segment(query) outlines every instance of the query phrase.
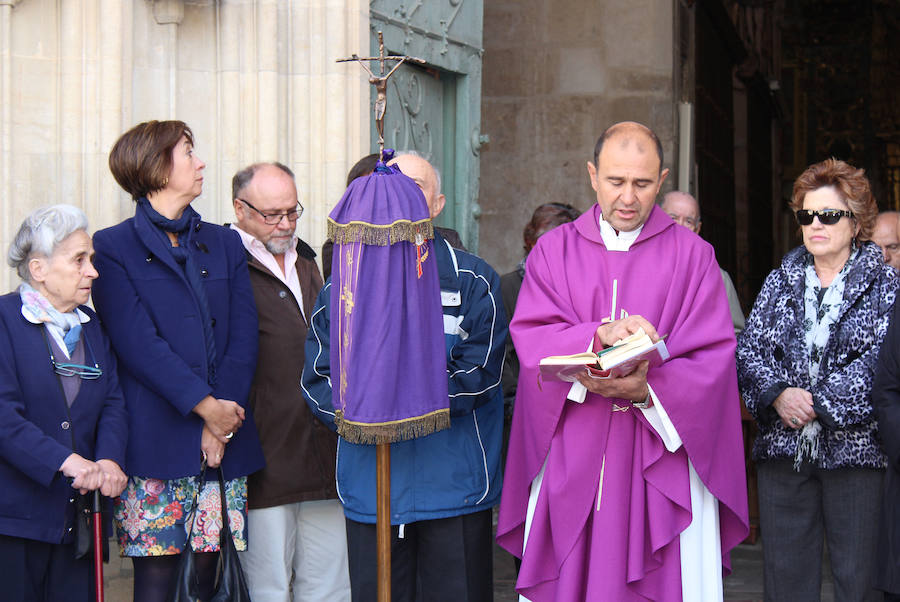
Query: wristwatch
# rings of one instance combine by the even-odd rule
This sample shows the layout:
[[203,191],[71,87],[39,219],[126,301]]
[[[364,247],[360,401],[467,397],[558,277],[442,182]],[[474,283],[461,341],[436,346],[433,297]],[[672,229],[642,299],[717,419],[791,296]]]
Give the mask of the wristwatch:
[[633,408],[644,410],[642,409],[648,409],[651,405],[652,401],[651,400],[651,395],[648,387],[648,392],[645,398],[641,402],[635,401],[631,401]]

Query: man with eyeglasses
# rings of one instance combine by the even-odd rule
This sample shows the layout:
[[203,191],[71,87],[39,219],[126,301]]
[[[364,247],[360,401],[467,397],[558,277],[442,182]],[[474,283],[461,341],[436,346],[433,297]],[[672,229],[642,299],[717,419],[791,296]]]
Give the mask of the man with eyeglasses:
[[302,211],[292,170],[279,163],[257,163],[238,171],[232,179],[233,201],[236,221],[231,227],[239,233],[248,255],[248,264],[259,320],[259,356],[250,398],[267,466],[248,478],[248,527],[251,540],[242,559],[253,601],[261,602],[292,599],[332,601],[350,600],[344,515],[335,488],[336,435],[318,421],[305,405],[298,382],[304,363],[304,345],[313,306],[323,282],[315,261],[315,252],[294,233]]
[[[664,195],[660,208],[678,224],[687,228],[698,235],[702,224],[699,205],[698,201],[690,194],[680,191],[670,191]],[[745,327],[745,317],[742,311],[739,299],[730,275],[720,267],[720,271],[727,296],[735,334],[737,337]]]
[[884,262],[896,269],[900,270],[900,236],[898,236],[898,228],[900,228],[900,212],[894,211],[884,211],[879,213],[876,219],[875,226],[871,239],[881,248],[883,254]]

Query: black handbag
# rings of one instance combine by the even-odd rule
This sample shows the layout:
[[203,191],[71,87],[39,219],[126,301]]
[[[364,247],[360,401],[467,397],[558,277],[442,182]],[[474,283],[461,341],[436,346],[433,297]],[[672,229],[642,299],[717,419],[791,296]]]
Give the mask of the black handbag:
[[[223,473],[221,467],[217,469],[218,475],[223,525],[220,531],[220,546],[215,593],[208,602],[250,602],[250,595],[234,543],[228,517]],[[206,468],[205,463],[199,478],[197,494],[195,495],[190,525],[176,574],[168,596],[169,602],[198,602],[199,583],[194,564],[194,553],[191,548],[190,541],[197,509],[199,494],[206,481]]]
[[87,495],[76,492],[74,495],[74,500],[75,516],[73,529],[75,538],[75,558],[79,559],[86,555],[92,548],[93,533],[92,526],[92,510]]

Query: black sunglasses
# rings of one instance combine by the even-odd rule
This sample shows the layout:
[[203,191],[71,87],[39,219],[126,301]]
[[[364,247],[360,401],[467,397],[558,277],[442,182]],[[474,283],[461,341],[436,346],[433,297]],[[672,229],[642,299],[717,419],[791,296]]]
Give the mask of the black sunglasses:
[[821,210],[808,210],[804,209],[796,211],[796,218],[798,223],[802,226],[807,226],[812,224],[814,217],[818,217],[821,224],[826,225],[834,225],[843,217],[855,218],[853,212],[846,210],[829,209]]

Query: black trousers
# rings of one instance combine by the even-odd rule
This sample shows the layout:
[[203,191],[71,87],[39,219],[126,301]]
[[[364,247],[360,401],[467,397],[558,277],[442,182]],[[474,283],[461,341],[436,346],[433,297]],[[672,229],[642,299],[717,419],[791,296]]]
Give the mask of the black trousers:
[[[489,602],[493,600],[492,557],[493,552],[491,510],[449,518],[421,521],[405,525],[400,539],[398,526],[392,526],[391,543],[391,574],[392,602]],[[352,598],[353,602],[375,602],[377,593],[376,525],[347,520],[347,538]]]
[[92,570],[93,557],[89,553],[79,560],[74,559],[74,544],[53,544],[15,537],[0,535],[0,565],[3,569],[3,583],[0,589],[0,600],[28,602],[56,602],[62,600],[69,602],[89,602],[95,598]]
[[819,600],[823,568],[823,545],[827,541],[836,600],[868,601],[881,599],[880,594],[872,589],[884,470],[864,468],[821,469],[807,462],[803,463],[799,472],[794,470],[792,460],[768,460],[757,463],[759,494],[760,523],[763,541],[764,581],[764,597],[767,602],[802,602]]

